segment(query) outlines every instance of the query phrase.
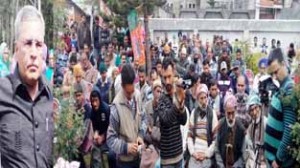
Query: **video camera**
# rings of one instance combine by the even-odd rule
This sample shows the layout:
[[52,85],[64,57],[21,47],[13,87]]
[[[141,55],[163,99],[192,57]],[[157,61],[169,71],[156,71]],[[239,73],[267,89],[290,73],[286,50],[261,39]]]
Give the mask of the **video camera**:
[[191,88],[192,86],[192,80],[190,79],[186,79],[182,81],[181,86],[182,88],[187,89]]
[[[261,103],[267,106],[268,106],[269,102],[269,96],[273,95],[273,93],[275,93],[278,89],[278,88],[274,83],[271,76],[265,76],[267,77],[260,78],[259,83],[259,92],[261,100]],[[269,91],[271,91],[271,95],[269,95]]]

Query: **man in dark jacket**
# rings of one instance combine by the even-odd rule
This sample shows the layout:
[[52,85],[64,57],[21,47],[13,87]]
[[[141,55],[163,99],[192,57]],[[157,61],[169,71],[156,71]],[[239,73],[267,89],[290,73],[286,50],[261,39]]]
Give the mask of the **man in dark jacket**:
[[201,80],[200,81],[208,87],[209,85],[210,80],[214,79],[213,78],[213,77],[210,71],[210,64],[208,60],[204,60],[203,63],[203,71],[200,77]]
[[108,127],[109,123],[110,109],[109,105],[102,101],[101,98],[100,90],[96,87],[95,86],[92,92],[91,91],[90,100],[92,108],[91,119],[93,127],[94,133],[94,146],[92,150],[92,154],[91,167],[101,167],[102,165],[101,160],[103,152],[108,149],[107,145],[106,144],[106,134]]
[[105,64],[103,63],[101,63],[99,67],[101,78],[97,81],[96,85],[99,89],[101,92],[101,97],[103,101],[104,102],[108,103],[109,101],[109,89],[111,85],[111,79],[107,77],[107,68]]
[[86,22],[86,18],[83,14],[82,19],[81,23],[80,23],[77,31],[78,39],[78,43],[79,49],[83,50],[82,49],[84,48],[84,44],[88,44],[86,45],[91,46],[91,33],[87,20]]
[[161,158],[161,163],[162,167],[172,167],[177,168],[182,167],[183,163],[183,154],[182,137],[180,127],[180,125],[185,125],[187,121],[187,116],[184,104],[185,104],[185,93],[183,89],[177,86],[176,89],[173,85],[176,83],[174,75],[175,71],[173,61],[172,63],[172,58],[168,57],[163,60],[163,69],[162,74],[164,81],[165,92],[160,98],[157,106],[154,110],[154,113],[158,113],[161,126],[160,128],[161,136],[160,144],[161,150],[160,154]]
[[98,59],[100,59],[100,52],[101,48],[100,43],[100,37],[101,27],[99,25],[99,18],[97,15],[95,18],[95,21],[93,29],[93,45],[94,43],[93,50],[93,54],[95,58],[97,61],[98,62],[103,61]]

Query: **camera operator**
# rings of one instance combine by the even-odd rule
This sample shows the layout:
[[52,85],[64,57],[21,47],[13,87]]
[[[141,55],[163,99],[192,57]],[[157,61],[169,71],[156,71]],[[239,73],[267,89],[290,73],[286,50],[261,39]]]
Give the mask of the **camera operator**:
[[171,58],[164,58],[162,74],[163,78],[163,84],[165,89],[158,102],[158,105],[154,109],[154,113],[158,113],[159,116],[161,137],[160,144],[161,149],[160,153],[161,159],[161,163],[162,167],[166,167],[170,166],[171,167],[178,168],[182,167],[183,163],[183,149],[182,136],[180,128],[180,125],[185,125],[187,121],[186,107],[184,106],[185,102],[185,90],[177,85],[175,87],[175,78],[174,76],[175,72],[174,65]]
[[257,92],[258,92],[259,86],[259,84],[260,78],[266,75],[268,75],[266,71],[267,69],[268,59],[266,58],[261,58],[259,61],[258,65],[259,71],[260,72],[256,74],[254,78],[253,85],[253,90]]
[[274,168],[283,167],[293,167],[295,161],[289,153],[288,147],[292,145],[291,132],[291,125],[294,125],[296,121],[296,113],[295,104],[292,104],[292,101],[283,101],[292,95],[294,85],[293,81],[289,75],[288,72],[281,49],[277,48],[272,51],[268,59],[268,66],[269,74],[280,82],[280,86],[279,91],[275,93],[272,97],[269,109],[269,113],[268,117],[265,131],[264,140],[265,156],[268,164]]
[[247,132],[252,142],[252,145],[254,149],[255,159],[255,163],[250,167],[252,167],[256,168],[266,164],[265,161],[264,153],[263,149],[264,137],[264,132],[265,128],[266,118],[263,114],[261,101],[258,95],[258,94],[253,92],[249,97],[247,103],[247,110],[249,113],[251,117],[251,123],[248,128]]

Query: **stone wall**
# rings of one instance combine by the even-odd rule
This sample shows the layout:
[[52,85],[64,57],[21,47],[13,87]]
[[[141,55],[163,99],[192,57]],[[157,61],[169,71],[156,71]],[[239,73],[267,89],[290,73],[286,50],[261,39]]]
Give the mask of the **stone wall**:
[[207,40],[212,42],[213,38],[213,35],[222,35],[225,39],[229,39],[229,41],[233,41],[236,39],[250,40],[252,42],[253,37],[256,36],[258,37],[258,43],[261,44],[262,38],[266,36],[269,47],[272,39],[280,40],[282,48],[286,50],[290,42],[294,42],[296,47],[300,47],[300,21],[296,21],[290,20],[291,21],[277,20],[247,20],[213,19],[150,19],[149,25],[151,36],[151,40],[152,38],[156,43],[158,39],[164,39],[167,34],[169,41],[177,41],[178,37],[178,31],[180,30],[186,35],[190,36],[194,33],[200,33],[201,38],[204,42]]

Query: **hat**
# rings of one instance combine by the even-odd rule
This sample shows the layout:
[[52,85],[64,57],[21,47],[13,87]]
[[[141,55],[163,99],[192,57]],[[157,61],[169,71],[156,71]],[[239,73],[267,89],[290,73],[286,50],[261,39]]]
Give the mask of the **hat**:
[[81,92],[83,93],[83,87],[81,83],[76,83],[73,85],[74,89],[74,93]]
[[207,96],[208,92],[208,89],[206,85],[207,84],[202,84],[198,85],[198,86],[196,90],[196,95],[197,99],[198,97],[201,93],[205,93]]
[[101,64],[100,62],[99,69],[99,70],[101,74],[105,72],[107,72],[107,68],[105,64],[102,62]]
[[227,63],[224,61],[222,61],[220,66],[221,68],[221,70],[226,69],[227,71]]
[[233,63],[233,69],[236,68],[237,68],[241,66],[241,62],[239,60],[235,60]]
[[247,105],[247,110],[249,110],[252,105],[260,105],[261,107],[260,97],[255,93],[251,94],[248,98]]
[[228,93],[225,97],[224,102],[224,108],[229,107],[229,108],[236,107],[237,103],[236,97],[232,94],[227,92]]
[[152,88],[155,89],[157,87],[162,87],[161,81],[159,79],[155,79],[157,80],[153,81]]
[[73,68],[74,77],[75,76],[80,76],[78,75],[83,76],[83,72],[82,68],[80,64],[76,64]]
[[163,49],[164,53],[170,53],[171,51],[170,46],[167,44],[166,43]]
[[181,50],[181,54],[187,54],[187,50],[184,46]]
[[262,58],[259,60],[258,67],[261,68],[266,68],[268,63],[268,59],[266,58]]

